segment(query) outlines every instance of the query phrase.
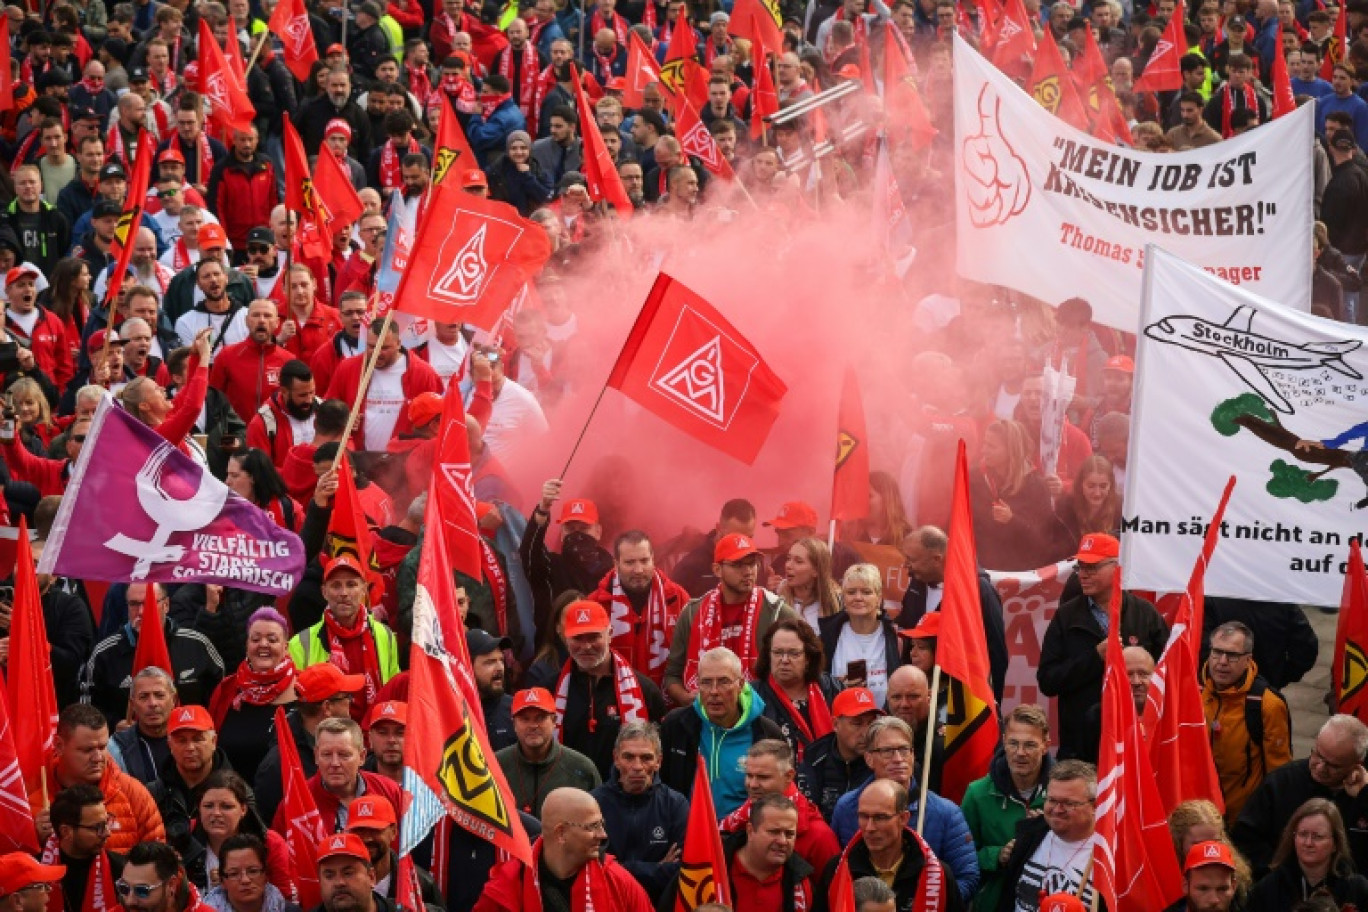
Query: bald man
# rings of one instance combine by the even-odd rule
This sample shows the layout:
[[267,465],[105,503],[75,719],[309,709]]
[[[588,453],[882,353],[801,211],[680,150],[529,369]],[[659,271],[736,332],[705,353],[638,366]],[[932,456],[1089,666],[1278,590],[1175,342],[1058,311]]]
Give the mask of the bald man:
[[[902,665],[889,676],[886,710],[889,714],[901,719],[911,726],[916,736],[915,745],[920,767],[920,758],[925,749],[926,725],[930,710],[930,684],[924,672],[914,665]],[[930,768],[926,773],[928,777],[928,788],[938,792],[944,761],[944,738],[936,737],[933,742]],[[945,709],[943,701],[938,711],[938,718],[943,722]]]
[[246,315],[247,339],[221,349],[214,361],[209,380],[210,385],[226,395],[235,413],[247,420],[255,415],[258,408],[278,389],[281,367],[293,357],[284,347],[277,345],[276,336],[280,321],[276,303],[270,299],[259,298],[251,302]]
[[631,875],[610,855],[600,855],[607,840],[602,814],[596,801],[588,792],[567,787],[553,790],[545,799],[542,809],[542,834],[533,844],[535,871],[516,859],[507,860],[495,869],[473,912],[522,912],[526,890],[539,889],[542,909],[577,908],[583,905],[584,891],[596,884],[592,902],[595,912],[653,912],[651,898]]
[[1148,693],[1150,680],[1154,673],[1156,666],[1154,659],[1144,647],[1134,646],[1127,646],[1123,650],[1126,671],[1135,705],[1137,716],[1143,716]]

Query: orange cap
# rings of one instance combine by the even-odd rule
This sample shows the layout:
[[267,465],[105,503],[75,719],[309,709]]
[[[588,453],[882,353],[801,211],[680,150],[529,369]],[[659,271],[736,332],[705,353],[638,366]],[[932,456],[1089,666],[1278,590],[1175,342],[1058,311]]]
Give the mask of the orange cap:
[[359,561],[354,555],[344,552],[333,559],[326,564],[323,577],[325,582],[334,575],[337,571],[345,569],[353,571],[364,580],[368,576]]
[[1109,535],[1094,533],[1085,536],[1081,539],[1078,552],[1075,557],[1078,562],[1089,564],[1100,563],[1107,560],[1113,560],[1119,557],[1120,548],[1119,541],[1114,537]]
[[941,615],[939,611],[925,614],[912,629],[899,630],[899,634],[910,639],[925,639],[938,637]]
[[407,702],[395,700],[377,703],[371,708],[366,718],[366,725],[367,729],[380,722],[392,722],[402,725],[407,725]]
[[854,687],[843,690],[837,694],[832,704],[831,713],[833,718],[851,718],[860,716],[870,712],[882,714],[871,691],[863,687]]
[[759,550],[755,545],[752,539],[739,533],[733,533],[718,540],[714,548],[714,562],[719,563],[735,562],[758,554]]
[[765,526],[785,530],[797,528],[816,528],[818,524],[818,518],[816,509],[805,502],[799,501],[785,502],[781,507],[776,517],[764,523]]
[[335,857],[351,857],[370,865],[370,855],[365,845],[358,836],[352,833],[340,833],[327,837],[318,847],[316,853],[316,862],[321,863],[327,859]]
[[564,634],[568,638],[584,634],[609,630],[612,626],[609,617],[603,606],[596,602],[587,600],[578,600],[570,604],[563,614]]
[[1193,845],[1186,857],[1184,868],[1185,873],[1196,868],[1212,865],[1221,866],[1233,871],[1237,869],[1232,852],[1229,846],[1219,841],[1205,841]]
[[1088,912],[1087,906],[1076,896],[1070,893],[1058,893],[1046,897],[1041,900],[1039,907],[1040,912]]
[[173,710],[168,726],[168,734],[186,730],[203,732],[215,731],[215,725],[213,719],[204,707],[197,705],[183,705]]
[[561,524],[574,521],[590,524],[599,524],[599,515],[596,505],[592,500],[580,498],[566,501],[563,505],[560,516],[557,522]]
[[391,802],[383,796],[366,795],[355,799],[349,804],[347,811],[347,832],[358,829],[383,829],[388,826],[397,824],[397,819]]
[[547,688],[535,687],[519,691],[513,698],[510,715],[514,716],[526,709],[531,708],[547,713],[554,713],[555,709],[554,700]]

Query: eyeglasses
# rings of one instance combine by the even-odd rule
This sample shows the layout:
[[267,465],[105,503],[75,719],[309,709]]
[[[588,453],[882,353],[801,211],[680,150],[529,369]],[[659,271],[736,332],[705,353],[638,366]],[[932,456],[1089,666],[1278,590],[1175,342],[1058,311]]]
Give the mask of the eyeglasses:
[[254,879],[263,875],[266,870],[262,867],[255,866],[246,868],[227,870],[220,869],[220,878],[226,880],[249,879]]
[[120,878],[115,884],[115,889],[119,896],[124,897],[132,896],[141,901],[149,899],[159,889],[164,886],[165,881],[154,884],[129,884]]
[[1219,661],[1227,661],[1233,663],[1250,655],[1250,652],[1235,652],[1212,647],[1210,650],[1210,658]]
[[110,826],[107,820],[96,825],[76,824],[76,829],[81,829],[88,830],[98,836],[104,836],[110,834]]
[[909,746],[899,747],[891,747],[873,748],[869,748],[867,752],[888,759],[896,757],[908,757],[913,756],[914,752],[913,748]]
[[605,821],[601,818],[597,820],[589,823],[584,823],[566,822],[568,826],[571,826],[589,833],[606,833]]
[[43,882],[31,884],[22,887],[14,892],[21,893],[32,891],[37,891],[45,893],[50,893],[53,887],[53,883]]
[[1047,806],[1051,805],[1071,811],[1093,804],[1093,801],[1074,801],[1050,797],[1046,797],[1043,803]]
[[804,655],[804,650],[784,650],[772,649],[770,655],[777,660],[789,660],[796,661],[802,659]]
[[1033,741],[1025,741],[1009,740],[1004,742],[1004,747],[1007,752],[1024,752],[1028,753],[1038,751],[1042,746],[1041,742]]
[[268,254],[272,251],[272,247],[268,245],[249,245],[247,249],[249,253]]
[[86,439],[86,435],[82,434],[74,434],[69,436],[69,439],[75,442],[79,443],[83,443]]
[[713,692],[726,690],[732,687],[736,684],[736,680],[729,678],[723,678],[721,679],[703,679],[699,680],[698,685],[699,690]]

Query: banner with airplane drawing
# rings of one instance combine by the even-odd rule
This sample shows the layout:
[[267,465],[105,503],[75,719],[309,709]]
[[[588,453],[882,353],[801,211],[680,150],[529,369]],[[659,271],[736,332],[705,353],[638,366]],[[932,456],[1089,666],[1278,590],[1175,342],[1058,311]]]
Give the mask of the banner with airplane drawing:
[[1206,576],[1207,594],[1319,605],[1339,605],[1350,537],[1362,534],[1368,515],[1368,329],[1311,316],[1228,284],[1162,250],[1150,246],[1147,255],[1122,534],[1126,587],[1162,591],[1182,591],[1201,547],[1205,524],[1232,473],[1240,479],[1222,525],[1222,540]]

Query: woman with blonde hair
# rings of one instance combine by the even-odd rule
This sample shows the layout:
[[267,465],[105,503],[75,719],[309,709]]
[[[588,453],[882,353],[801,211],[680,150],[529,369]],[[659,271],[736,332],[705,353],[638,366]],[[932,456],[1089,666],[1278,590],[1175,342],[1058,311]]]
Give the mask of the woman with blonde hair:
[[11,384],[7,392],[15,413],[20,443],[36,456],[46,457],[48,445],[62,431],[52,420],[51,406],[40,384],[30,377],[23,377]]
[[1053,507],[1049,490],[1040,472],[1033,467],[1025,429],[1015,420],[997,420],[988,425],[983,435],[979,468],[970,472],[970,488],[978,557],[982,565],[993,569],[1008,570],[1032,569],[1047,563],[1053,550],[1046,534],[1053,522]]
[[1255,885],[1249,895],[1248,912],[1282,912],[1293,907],[1296,903],[1316,895],[1329,895],[1340,908],[1368,909],[1368,879],[1356,873],[1342,816],[1335,804],[1325,798],[1312,798],[1295,811],[1285,827],[1268,874]]
[[882,610],[882,572],[875,564],[855,564],[847,570],[842,581],[842,611],[819,621],[820,637],[827,660],[827,671],[847,687],[859,686],[869,688],[878,706],[884,705],[889,676],[900,664],[900,644],[896,628]]
[[1226,831],[1222,813],[1211,801],[1195,799],[1182,802],[1175,807],[1168,817],[1169,827],[1180,869],[1184,864],[1191,848],[1201,842],[1216,841],[1231,847],[1236,866],[1235,875],[1237,908],[1242,906],[1253,880],[1252,871],[1246,859],[1234,848]]
[[784,574],[776,593],[789,604],[816,633],[819,629],[819,619],[832,616],[841,610],[840,591],[832,575],[832,555],[825,542],[815,537],[806,537],[791,545],[785,559]]

